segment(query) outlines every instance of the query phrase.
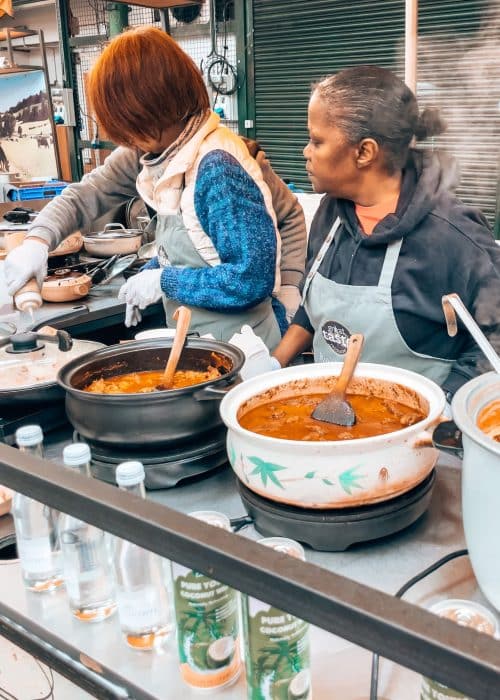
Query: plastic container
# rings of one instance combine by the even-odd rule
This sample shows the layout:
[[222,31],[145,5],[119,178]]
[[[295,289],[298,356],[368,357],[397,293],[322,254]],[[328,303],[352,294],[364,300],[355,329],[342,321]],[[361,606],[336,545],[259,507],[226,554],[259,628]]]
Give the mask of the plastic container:
[[7,196],[11,201],[23,201],[37,199],[51,198],[56,196],[62,192],[67,187],[69,183],[56,180],[52,181],[49,181],[40,185],[22,186],[14,187],[8,191]]

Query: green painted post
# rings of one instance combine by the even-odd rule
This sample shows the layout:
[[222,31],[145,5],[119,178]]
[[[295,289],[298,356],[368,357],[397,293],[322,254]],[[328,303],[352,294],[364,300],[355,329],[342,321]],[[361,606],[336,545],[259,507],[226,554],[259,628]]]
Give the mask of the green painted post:
[[110,2],[107,4],[108,18],[108,29],[109,37],[111,38],[122,33],[124,29],[128,26],[128,20],[129,6],[123,3],[114,2]]

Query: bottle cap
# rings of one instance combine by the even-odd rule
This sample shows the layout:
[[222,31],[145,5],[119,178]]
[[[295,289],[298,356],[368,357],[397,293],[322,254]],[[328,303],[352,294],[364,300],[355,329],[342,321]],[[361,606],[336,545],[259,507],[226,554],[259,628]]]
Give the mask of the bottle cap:
[[63,451],[63,461],[66,466],[75,467],[87,464],[91,461],[91,454],[89,446],[85,443],[81,443],[68,444]]
[[230,521],[227,515],[224,514],[217,511],[210,511],[197,511],[189,512],[188,515],[197,519],[205,522],[216,527],[219,527],[228,531],[232,530]]
[[139,484],[145,480],[145,473],[143,465],[140,461],[127,461],[118,465],[115,476],[118,486],[131,486]]
[[15,438],[16,442],[19,447],[28,447],[37,445],[43,442],[43,433],[41,427],[38,425],[26,425],[16,429]]

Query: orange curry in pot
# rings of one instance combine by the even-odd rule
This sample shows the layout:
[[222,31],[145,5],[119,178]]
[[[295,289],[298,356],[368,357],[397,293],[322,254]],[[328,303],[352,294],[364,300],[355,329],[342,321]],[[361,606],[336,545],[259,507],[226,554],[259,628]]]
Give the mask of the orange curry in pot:
[[496,400],[483,408],[480,412],[477,419],[477,425],[479,429],[489,437],[497,442],[500,442],[500,400]]
[[[164,374],[163,370],[129,372],[121,375],[95,379],[88,385],[84,387],[84,391],[103,394],[120,394],[147,393],[157,391],[163,380]],[[210,366],[205,370],[179,370],[175,372],[173,384],[171,389],[178,389],[198,384],[215,379],[222,375],[217,367]]]
[[[425,407],[417,400],[410,400],[405,404],[405,387],[393,386],[402,390],[398,392],[382,390],[381,395],[356,393],[348,393],[346,397],[353,407],[356,417],[356,422],[352,427],[340,426],[313,419],[311,415],[314,409],[326,396],[326,392],[302,393],[297,396],[297,390],[287,391],[286,384],[276,389],[284,389],[271,399],[268,392],[254,398],[239,409],[238,420],[241,426],[248,430],[265,436],[288,440],[311,441],[337,441],[364,438],[393,432],[414,424],[424,419],[427,414]],[[410,399],[413,392],[407,390]]]

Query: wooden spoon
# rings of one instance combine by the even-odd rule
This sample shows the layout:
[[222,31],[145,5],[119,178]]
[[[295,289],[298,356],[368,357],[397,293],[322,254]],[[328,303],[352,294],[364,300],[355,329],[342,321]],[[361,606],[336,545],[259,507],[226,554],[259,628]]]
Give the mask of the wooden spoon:
[[182,351],[189,328],[191,317],[191,313],[190,309],[184,306],[180,306],[174,312],[173,317],[177,322],[175,335],[165,368],[161,384],[156,387],[160,391],[172,388],[175,373]]
[[356,417],[353,409],[350,403],[345,398],[347,388],[357,365],[363,347],[364,337],[362,334],[354,334],[350,336],[347,350],[341,372],[337,380],[334,388],[316,407],[310,417],[325,422],[349,427],[354,425],[356,421]]

